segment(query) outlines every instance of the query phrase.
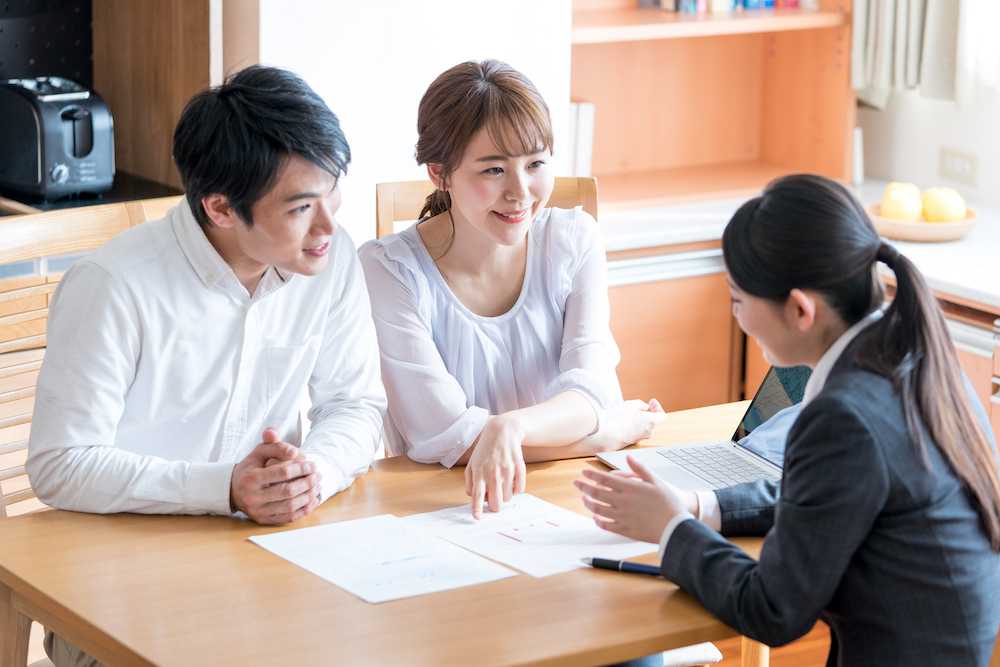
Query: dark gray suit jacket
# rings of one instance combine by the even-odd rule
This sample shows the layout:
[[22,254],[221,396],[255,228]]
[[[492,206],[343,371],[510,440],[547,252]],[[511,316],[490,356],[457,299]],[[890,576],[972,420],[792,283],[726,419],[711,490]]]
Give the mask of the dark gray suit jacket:
[[[928,435],[926,466],[906,429],[900,399],[889,380],[859,368],[853,361],[854,343],[840,357],[820,394],[802,410],[789,435],[781,487],[761,482],[718,490],[723,535],[767,535],[758,562],[699,521],[683,521],[671,536],[661,568],[663,575],[699,600],[709,610],[744,635],[772,646],[785,644],[805,634],[819,618],[830,625],[832,643],[827,665],[864,666],[908,665],[986,666],[1000,625],[1000,556],[992,550],[970,498]],[[983,421],[986,414],[973,396]]]

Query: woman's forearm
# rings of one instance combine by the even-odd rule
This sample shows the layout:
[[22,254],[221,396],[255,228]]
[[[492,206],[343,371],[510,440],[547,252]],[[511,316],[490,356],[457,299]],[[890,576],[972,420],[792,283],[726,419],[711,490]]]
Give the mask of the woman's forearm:
[[542,448],[561,448],[582,440],[595,431],[599,425],[598,418],[592,403],[578,391],[565,391],[537,405],[511,411],[497,415],[495,419],[511,422],[521,431],[527,456],[527,449]]
[[466,464],[482,438],[491,439],[500,431],[513,431],[516,438],[521,440],[526,462],[533,462],[593,455],[593,451],[586,439],[598,425],[598,418],[592,405],[584,396],[575,391],[565,391],[544,402],[526,408],[522,408],[491,416],[479,436],[456,463]]

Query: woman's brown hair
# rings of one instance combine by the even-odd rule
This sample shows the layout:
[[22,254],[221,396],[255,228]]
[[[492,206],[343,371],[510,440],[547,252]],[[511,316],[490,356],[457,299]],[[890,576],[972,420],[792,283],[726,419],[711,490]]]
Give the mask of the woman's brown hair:
[[[418,108],[416,159],[418,164],[441,164],[441,178],[446,181],[460,162],[466,148],[475,134],[484,127],[495,144],[504,154],[513,156],[530,154],[544,149],[553,150],[553,136],[548,108],[538,91],[528,78],[505,63],[493,59],[480,62],[469,61],[455,65],[437,77],[422,97]],[[418,218],[422,220],[447,211],[451,205],[449,193],[439,189],[429,195]]]
[[794,287],[819,290],[848,326],[883,305],[884,293],[875,270],[876,262],[882,262],[894,272],[897,284],[894,298],[879,322],[863,333],[857,360],[861,366],[890,379],[900,393],[907,428],[918,451],[927,459],[923,426],[968,491],[994,551],[1000,552],[1000,475],[997,452],[976,412],[940,307],[916,266],[880,238],[862,206],[842,185],[817,175],[792,175],[771,182],[762,195],[747,202],[737,211],[723,233],[723,248],[726,266],[734,283],[748,294],[783,302]]

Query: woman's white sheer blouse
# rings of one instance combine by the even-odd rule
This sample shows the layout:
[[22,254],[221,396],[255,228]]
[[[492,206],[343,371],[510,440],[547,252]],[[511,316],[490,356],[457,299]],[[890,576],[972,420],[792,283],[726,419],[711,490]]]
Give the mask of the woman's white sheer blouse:
[[527,265],[522,290],[513,308],[498,317],[482,317],[468,310],[451,291],[420,238],[415,225],[402,232],[366,244],[359,250],[372,305],[381,357],[381,371],[388,398],[388,417],[384,423],[389,454],[406,453],[412,460],[452,466],[480,434],[489,416],[537,404],[567,390],[579,391],[603,409],[622,401],[615,369],[621,356],[610,332],[606,260],[596,221],[582,210],[544,209],[529,228]]

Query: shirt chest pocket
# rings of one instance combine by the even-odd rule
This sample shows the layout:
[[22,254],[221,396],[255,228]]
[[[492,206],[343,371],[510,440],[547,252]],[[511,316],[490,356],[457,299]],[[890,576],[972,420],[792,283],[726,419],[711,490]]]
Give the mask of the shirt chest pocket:
[[260,367],[263,372],[269,406],[273,408],[290,407],[284,405],[287,401],[296,402],[305,392],[319,352],[320,337],[316,335],[300,341],[282,341],[276,344],[265,344],[262,351]]

